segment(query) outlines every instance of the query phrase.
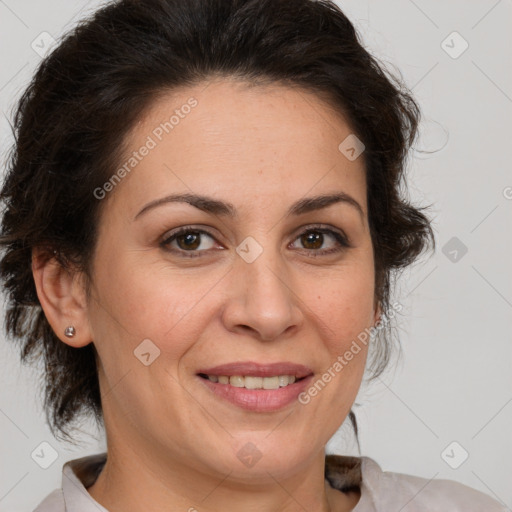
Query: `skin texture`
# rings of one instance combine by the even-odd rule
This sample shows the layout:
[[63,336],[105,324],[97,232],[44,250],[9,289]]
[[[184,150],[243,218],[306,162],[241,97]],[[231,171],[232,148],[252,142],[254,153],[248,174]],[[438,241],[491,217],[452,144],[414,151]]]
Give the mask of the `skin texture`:
[[[367,217],[366,186],[363,155],[351,162],[337,148],[352,131],[341,115],[311,93],[278,85],[250,87],[245,83],[224,78],[167,93],[155,102],[127,139],[127,158],[144,144],[150,134],[193,96],[198,103],[160,142],[154,147],[105,199],[93,264],[91,298],[84,294],[82,274],[62,271],[53,260],[40,264],[38,253],[34,252],[34,276],[39,296],[49,322],[62,341],[78,348],[93,341],[99,356],[99,375],[108,446],[108,463],[89,493],[110,511],[173,511],[195,509],[202,512],[226,510],[265,511],[352,511],[360,496],[356,493],[345,494],[331,488],[324,479],[324,446],[346,418],[362,380],[367,353],[364,347],[306,406],[295,401],[277,412],[261,413],[244,410],[212,394],[196,374],[199,368],[237,361],[275,362],[286,361],[308,365],[318,378],[347,350],[359,333],[374,325],[380,313],[374,301],[374,261]],[[148,203],[173,193],[198,193],[232,203],[238,212],[235,218],[212,215],[185,203],[167,203],[133,218]],[[363,216],[350,204],[340,203],[298,216],[285,216],[290,205],[302,198],[343,191],[361,204]],[[191,258],[183,240],[160,245],[178,227],[209,230]],[[317,243],[299,235],[319,224],[347,235],[351,246],[345,249],[328,233]],[[133,353],[143,339],[150,339],[161,351],[159,356],[147,367]],[[264,250],[254,262],[248,263],[234,250],[250,235]],[[242,463],[236,453],[249,442],[256,446],[262,457],[251,468]],[[63,335],[66,325],[74,325],[78,334],[70,340]],[[340,248],[339,252],[321,255],[321,249]]]

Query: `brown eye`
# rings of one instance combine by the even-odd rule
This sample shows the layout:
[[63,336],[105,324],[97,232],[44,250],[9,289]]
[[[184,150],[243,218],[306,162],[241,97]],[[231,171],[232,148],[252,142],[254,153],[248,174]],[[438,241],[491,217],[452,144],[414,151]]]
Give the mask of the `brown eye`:
[[[171,252],[190,257],[199,256],[204,252],[206,252],[215,246],[215,240],[213,236],[204,230],[190,229],[192,228],[184,227],[172,233],[160,243],[161,247]],[[188,252],[190,254],[184,254]]]
[[308,232],[308,233],[301,235],[301,241],[304,247],[310,249],[320,249],[323,243],[323,234],[318,232]]
[[[351,246],[346,236],[334,230],[323,228],[310,228],[300,234],[296,240],[300,241],[300,245],[299,249],[303,248],[313,256],[339,252]],[[324,244],[328,244],[327,248],[322,248]]]
[[176,242],[180,249],[187,250],[196,249],[200,246],[201,240],[201,234],[192,232],[188,232],[187,234],[176,236]]

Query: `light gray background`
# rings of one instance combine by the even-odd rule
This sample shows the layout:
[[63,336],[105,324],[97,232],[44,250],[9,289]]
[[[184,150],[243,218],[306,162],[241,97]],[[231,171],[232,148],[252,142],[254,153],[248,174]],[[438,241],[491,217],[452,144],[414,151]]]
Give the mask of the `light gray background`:
[[[427,257],[403,275],[395,297],[404,307],[398,321],[405,355],[399,364],[369,388],[363,387],[357,401],[362,453],[376,459],[383,469],[426,477],[454,479],[488,493],[512,508],[512,283],[510,265],[512,250],[512,176],[510,162],[512,139],[512,0],[452,0],[441,2],[421,0],[345,0],[338,2],[359,29],[370,52],[399,68],[423,109],[422,137],[417,148],[437,153],[414,153],[410,167],[410,199],[423,205],[431,203],[438,248],[434,257]],[[91,425],[84,425],[83,444],[75,448],[57,442],[48,431],[39,401],[37,371],[20,367],[16,349],[6,342],[3,333],[0,348],[0,511],[31,511],[42,498],[59,485],[64,461],[106,449],[102,438],[96,439]],[[81,17],[101,4],[95,0],[0,0],[0,33],[1,45],[0,90],[2,163],[12,138],[6,116],[41,59],[30,45],[45,31],[57,39]],[[45,471],[35,463],[30,454],[45,440],[58,452],[58,459]],[[357,453],[349,428],[344,427],[329,443],[329,452]],[[443,248],[455,236],[469,251],[454,263],[443,252]],[[465,449],[470,457],[457,469],[452,469],[440,454],[454,441],[461,445],[448,453],[454,463]],[[459,58],[452,58],[464,42],[457,36],[448,36],[456,30],[470,46]]]

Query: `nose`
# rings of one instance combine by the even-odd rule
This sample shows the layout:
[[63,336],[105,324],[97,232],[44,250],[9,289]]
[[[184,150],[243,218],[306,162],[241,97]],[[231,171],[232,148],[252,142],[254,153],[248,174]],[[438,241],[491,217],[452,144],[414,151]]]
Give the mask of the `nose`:
[[301,307],[301,301],[289,278],[289,272],[286,272],[284,265],[280,264],[278,257],[271,256],[266,249],[255,261],[249,263],[238,257],[230,276],[229,290],[225,307],[223,311],[223,322],[227,329],[232,332],[249,333],[261,340],[275,340],[285,333],[289,334],[296,330],[302,324],[303,318]]

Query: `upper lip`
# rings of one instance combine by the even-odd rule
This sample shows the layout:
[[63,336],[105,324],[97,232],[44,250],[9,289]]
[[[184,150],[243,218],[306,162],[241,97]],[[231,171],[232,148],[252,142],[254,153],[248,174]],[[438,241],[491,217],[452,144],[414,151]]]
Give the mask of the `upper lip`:
[[202,368],[197,372],[208,375],[225,376],[245,376],[268,377],[283,375],[293,375],[298,379],[309,375],[313,373],[309,367],[303,365],[290,362],[285,362],[267,363],[263,364],[249,361],[247,362],[237,362],[224,364],[209,368]]

